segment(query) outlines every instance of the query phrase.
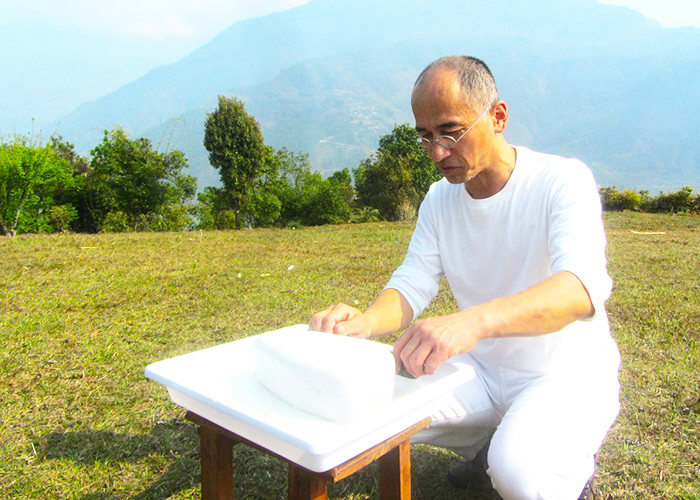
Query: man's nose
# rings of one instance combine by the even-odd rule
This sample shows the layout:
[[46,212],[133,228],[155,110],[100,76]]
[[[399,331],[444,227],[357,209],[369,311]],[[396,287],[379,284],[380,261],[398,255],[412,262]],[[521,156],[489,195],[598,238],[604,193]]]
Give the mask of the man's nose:
[[430,151],[430,155],[432,160],[436,163],[438,163],[445,158],[451,155],[451,150],[443,146],[439,143],[434,143]]

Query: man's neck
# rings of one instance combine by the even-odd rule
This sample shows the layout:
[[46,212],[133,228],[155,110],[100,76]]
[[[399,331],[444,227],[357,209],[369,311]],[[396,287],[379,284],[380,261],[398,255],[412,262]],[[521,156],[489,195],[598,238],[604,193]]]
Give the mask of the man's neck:
[[498,148],[489,168],[479,173],[472,179],[465,182],[465,188],[471,197],[475,199],[486,199],[498,193],[505,187],[513,172],[515,167],[517,156],[516,150],[503,140],[502,146]]

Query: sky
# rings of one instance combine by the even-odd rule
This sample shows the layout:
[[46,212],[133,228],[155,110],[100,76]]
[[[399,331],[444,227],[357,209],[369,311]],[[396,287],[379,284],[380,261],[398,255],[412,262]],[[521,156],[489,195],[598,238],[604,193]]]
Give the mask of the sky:
[[[12,133],[27,134],[31,129],[46,132],[43,128],[72,111],[82,103],[99,98],[142,76],[155,67],[175,62],[210,40],[226,28],[239,21],[289,9],[304,4],[310,0],[159,0],[4,0],[0,0],[0,135]],[[625,6],[634,9],[668,27],[693,26],[700,27],[700,0],[600,0],[601,3]]]
[[185,44],[194,47],[205,42],[216,34],[237,21],[291,8],[305,3],[310,0],[199,0],[195,2],[188,0],[121,0],[117,2],[102,0],[27,0],[20,2],[13,0],[0,0],[2,18],[10,23],[27,21],[44,25],[52,25],[115,38],[133,38],[151,42],[162,43],[175,40],[190,42]]
[[25,134],[38,131],[47,135],[52,132],[43,129],[50,123],[71,112],[82,103],[99,98],[142,76],[155,67],[175,62],[210,40],[226,28],[239,21],[289,9],[304,4],[310,0],[148,0],[0,0],[0,136],[16,133]]
[[672,28],[687,26],[691,26],[700,27],[700,0],[599,0],[599,3],[614,5],[623,6],[636,10],[645,16],[658,21],[662,26]]

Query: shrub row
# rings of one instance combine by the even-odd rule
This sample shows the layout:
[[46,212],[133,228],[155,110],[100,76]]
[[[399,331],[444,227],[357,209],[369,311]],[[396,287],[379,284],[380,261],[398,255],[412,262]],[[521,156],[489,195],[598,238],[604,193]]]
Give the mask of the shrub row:
[[687,186],[676,192],[666,193],[662,192],[657,196],[650,196],[649,191],[632,191],[628,189],[620,191],[614,186],[600,188],[600,194],[604,211],[621,211],[625,210],[655,213],[687,213],[700,214],[700,194],[693,194],[693,189]]

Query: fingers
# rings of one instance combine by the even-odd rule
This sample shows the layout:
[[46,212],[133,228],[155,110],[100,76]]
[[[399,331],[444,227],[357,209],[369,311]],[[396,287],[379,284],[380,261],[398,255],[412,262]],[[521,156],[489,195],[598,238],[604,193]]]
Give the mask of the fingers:
[[434,374],[437,370],[449,357],[443,354],[445,353],[433,350],[424,362],[423,367],[424,374],[430,375]]
[[410,329],[408,329],[394,342],[393,349],[393,353],[395,361],[396,373],[398,373],[404,365],[403,361],[401,357],[404,349],[406,345],[411,339]]
[[325,319],[333,309],[336,306],[329,306],[323,310],[318,312],[313,315],[309,324],[309,330],[314,331],[320,331],[328,333],[332,333],[332,326],[330,331],[324,330],[323,323]]
[[308,328],[311,330],[350,336],[362,337],[363,338],[369,336],[368,326],[364,320],[362,312],[356,308],[343,304],[336,304],[325,309],[313,315]]
[[403,367],[414,377],[419,377],[425,374],[424,364],[432,349],[427,343],[422,341],[421,337],[413,327],[409,327],[399,339],[394,343],[394,354],[397,372]]
[[446,352],[437,340],[433,337],[429,331],[423,329],[420,323],[416,323],[405,331],[403,335],[395,342],[393,351],[395,359],[397,373],[403,365],[409,373],[416,377],[433,374],[449,357],[444,353]]
[[348,336],[362,338],[368,338],[371,334],[371,330],[367,324],[363,315],[360,314],[352,318],[337,324],[332,333]]

